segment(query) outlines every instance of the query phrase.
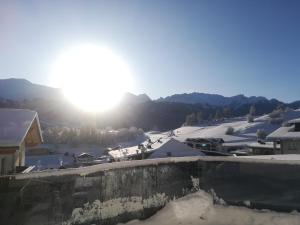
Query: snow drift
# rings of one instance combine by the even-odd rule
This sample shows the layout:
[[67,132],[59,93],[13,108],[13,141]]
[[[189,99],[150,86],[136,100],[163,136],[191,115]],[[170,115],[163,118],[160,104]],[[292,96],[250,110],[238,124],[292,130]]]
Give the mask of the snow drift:
[[[300,214],[296,212],[286,213],[282,213],[266,210],[257,210],[244,207],[228,206],[224,204],[214,204],[214,200],[212,195],[200,190],[197,192],[170,202],[160,211],[150,218],[144,221],[134,220],[126,224],[129,225],[136,225],[140,224],[149,225],[155,224],[166,225],[188,224],[193,225],[267,225],[299,225],[300,221]],[[249,205],[252,203],[245,201],[245,206]],[[222,201],[218,202],[222,203]]]

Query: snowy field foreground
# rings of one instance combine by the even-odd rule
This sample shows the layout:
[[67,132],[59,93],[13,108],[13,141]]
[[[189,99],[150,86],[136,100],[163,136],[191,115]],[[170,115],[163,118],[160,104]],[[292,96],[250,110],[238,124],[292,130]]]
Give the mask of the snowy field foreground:
[[127,225],[136,225],[140,224],[149,225],[177,225],[181,224],[200,225],[300,225],[300,213],[295,212],[289,213],[282,213],[266,210],[255,210],[244,207],[229,206],[223,205],[217,205],[213,203],[213,199],[211,195],[201,190],[197,192],[168,203],[162,210],[158,211],[155,215],[148,219],[143,221],[136,220],[128,222]]

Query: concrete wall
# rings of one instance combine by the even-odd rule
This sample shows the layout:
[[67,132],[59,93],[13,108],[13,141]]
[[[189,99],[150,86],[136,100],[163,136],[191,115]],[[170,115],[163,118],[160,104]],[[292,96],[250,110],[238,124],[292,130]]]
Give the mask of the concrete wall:
[[146,160],[99,165],[82,168],[48,172],[0,177],[0,224],[21,224],[25,225],[34,224],[113,224],[139,218],[147,218],[165,205],[167,201],[197,190],[197,186],[207,191],[214,193],[230,204],[243,205],[245,201],[250,202],[250,207],[259,208],[265,208],[282,211],[300,210],[300,163],[295,162],[271,161],[214,157],[189,157],[185,158],[172,158],[157,160]]

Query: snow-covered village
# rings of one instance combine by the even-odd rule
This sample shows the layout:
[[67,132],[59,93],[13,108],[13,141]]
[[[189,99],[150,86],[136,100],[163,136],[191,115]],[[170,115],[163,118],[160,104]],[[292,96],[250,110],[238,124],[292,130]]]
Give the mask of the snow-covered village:
[[77,0],[45,1],[0,1],[0,224],[13,225],[144,225],[300,225],[300,112],[299,75],[300,43],[300,2],[295,0],[244,0],[154,1],[140,0],[83,1]]

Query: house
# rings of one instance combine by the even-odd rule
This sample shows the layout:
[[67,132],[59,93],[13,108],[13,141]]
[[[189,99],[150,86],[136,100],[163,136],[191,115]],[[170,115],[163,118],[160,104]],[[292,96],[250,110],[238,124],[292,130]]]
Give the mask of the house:
[[18,171],[25,166],[25,147],[32,147],[41,144],[43,141],[42,134],[38,117],[37,112],[28,110],[20,109],[0,109],[0,175],[14,173]]
[[201,150],[216,151],[222,151],[222,145],[224,142],[225,141],[221,138],[188,138],[185,140],[185,144],[186,144],[192,148],[201,149]]
[[160,147],[153,151],[148,158],[149,159],[159,158],[174,157],[194,156],[204,156],[205,154],[200,151],[201,150],[195,149],[194,149],[183,143],[173,138],[171,138]]
[[251,155],[271,155],[278,154],[280,151],[280,146],[278,145],[274,146],[272,142],[255,142],[247,144],[247,146],[250,150]]
[[139,144],[141,145],[114,150],[109,151],[108,154],[111,157],[116,161],[131,160],[138,160],[147,158],[149,154],[157,148],[158,143],[155,143],[155,144],[149,147],[148,143],[145,148],[145,145],[143,144]]
[[[300,154],[300,119],[296,119],[288,121],[284,126],[283,126],[276,130],[274,132],[267,136],[267,140],[273,142],[273,146],[275,154],[276,154],[276,152],[280,154]],[[280,151],[276,150],[278,145],[280,146]]]
[[164,141],[166,141],[161,138],[156,139],[158,140],[153,140],[149,139],[146,141],[136,146],[129,147],[112,150],[109,151],[108,154],[114,161],[133,160],[138,160],[147,158],[150,154],[162,145],[163,145]]

